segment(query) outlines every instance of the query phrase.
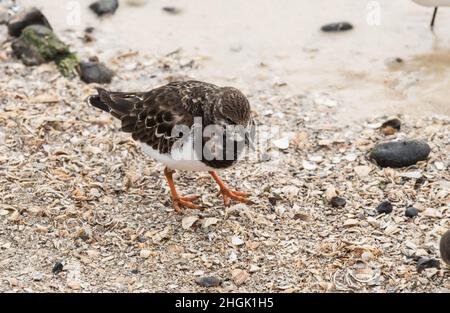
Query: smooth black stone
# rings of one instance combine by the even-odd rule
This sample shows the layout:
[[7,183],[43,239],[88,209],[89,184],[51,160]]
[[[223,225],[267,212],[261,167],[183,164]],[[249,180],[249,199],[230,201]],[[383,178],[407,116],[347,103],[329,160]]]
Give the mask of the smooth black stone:
[[388,214],[392,212],[393,211],[393,207],[391,203],[388,201],[384,201],[378,205],[376,209],[379,214],[383,214],[382,213]]
[[195,280],[197,284],[203,287],[216,287],[220,285],[221,284],[221,280],[215,277],[200,277],[202,278],[198,278]]
[[390,167],[395,168],[404,167],[416,164],[419,161],[426,160],[431,150],[430,146],[426,142],[418,140],[402,140],[400,141],[396,141],[384,143],[376,145],[370,154],[370,158],[376,161],[379,166],[384,167]]
[[418,211],[417,209],[413,207],[410,207],[405,210],[405,216],[410,217],[414,217],[418,215]]
[[101,0],[96,2],[95,2],[90,5],[89,8],[99,16],[101,16],[107,14],[114,14],[117,9],[119,5],[118,0]]
[[56,262],[52,269],[52,273],[54,274],[58,274],[58,273],[62,272],[63,268],[63,264],[62,263],[58,261],[59,262]]
[[344,198],[338,197],[332,197],[330,201],[331,205],[336,208],[343,207],[346,205],[346,200]]
[[101,84],[110,83],[114,75],[114,72],[101,63],[91,62],[81,62],[79,68],[80,79],[87,83],[99,83]]
[[338,32],[345,31],[353,29],[353,25],[348,22],[339,22],[337,23],[333,23],[327,24],[321,27],[321,30],[325,32]]
[[440,264],[439,260],[435,259],[431,259],[424,257],[419,257],[417,261],[416,268],[418,273],[421,273],[424,269],[431,268],[435,268],[440,269]]
[[398,119],[396,118],[385,121],[381,126],[382,127],[380,128],[391,127],[399,131],[401,128],[401,121]]
[[31,8],[17,14],[10,19],[8,23],[8,32],[10,36],[17,37],[21,35],[23,29],[30,25],[41,25],[45,26],[51,30],[52,28],[48,21],[41,11],[36,8]]
[[447,264],[450,265],[450,230],[449,230],[441,237],[440,242],[440,252],[442,260]]

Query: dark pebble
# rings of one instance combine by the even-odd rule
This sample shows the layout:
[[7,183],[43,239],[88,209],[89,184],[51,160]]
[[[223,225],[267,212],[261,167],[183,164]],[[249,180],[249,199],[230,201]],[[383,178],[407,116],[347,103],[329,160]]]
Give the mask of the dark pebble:
[[96,63],[100,62],[99,61],[99,58],[96,56],[90,56],[89,58],[89,62]]
[[405,210],[405,216],[410,217],[410,218],[414,217],[418,215],[418,211],[417,209],[413,207],[410,207]]
[[130,271],[132,274],[138,274],[139,272],[139,270],[138,269],[134,269]]
[[414,184],[414,189],[418,190],[426,181],[426,178],[422,177],[417,179],[416,178],[415,186]]
[[332,206],[332,207],[337,208],[341,208],[345,206],[346,204],[346,200],[344,198],[338,197],[337,198],[336,196],[331,198],[330,202]]
[[450,230],[449,230],[441,237],[440,244],[440,252],[442,260],[447,264],[450,265]]
[[89,43],[95,41],[95,39],[91,34],[87,33],[85,33],[83,38],[84,42]]
[[141,243],[143,243],[147,241],[149,239],[145,236],[138,236],[137,241]]
[[92,33],[94,32],[95,28],[93,27],[88,27],[86,28],[85,28],[84,32],[87,33],[91,34]]
[[398,119],[396,118],[385,121],[381,126],[381,128],[391,127],[397,130],[398,132],[401,128],[401,121]]
[[215,277],[200,277],[202,278],[198,278],[195,280],[197,284],[203,287],[216,287],[220,285],[221,284],[221,280]]
[[392,212],[393,211],[393,207],[391,203],[388,201],[384,201],[378,205],[376,209],[379,214],[383,214],[382,213],[388,214]]
[[325,32],[338,32],[345,31],[353,29],[353,25],[347,22],[339,22],[337,23],[333,23],[327,24],[321,27],[321,30]]
[[268,200],[271,205],[274,206],[278,203],[276,202],[280,199],[277,197],[269,197]]
[[52,269],[52,273],[55,274],[57,274],[63,271],[63,265],[60,261],[56,262]]
[[19,37],[21,34],[23,29],[30,25],[40,25],[45,26],[51,30],[52,28],[48,21],[41,11],[36,8],[32,8],[21,12],[11,18],[8,23],[8,32],[10,36]]
[[110,83],[114,75],[114,72],[101,63],[91,62],[81,62],[79,66],[79,72],[81,80],[87,83],[99,83],[101,84]]
[[431,150],[430,146],[426,142],[417,140],[403,140],[399,141],[394,141],[376,145],[370,154],[370,158],[376,161],[379,166],[384,167],[390,167],[395,168],[404,167],[416,164],[419,161],[426,160]]
[[417,261],[416,268],[418,273],[421,273],[424,269],[431,268],[435,268],[440,269],[440,264],[439,260],[435,259],[432,259],[424,257],[419,257]]
[[181,13],[181,10],[175,7],[164,7],[162,8],[163,10],[164,11],[171,14],[177,14]]
[[102,16],[108,14],[114,14],[117,9],[119,5],[118,0],[101,0],[96,2],[95,2],[90,5],[89,8],[99,16]]

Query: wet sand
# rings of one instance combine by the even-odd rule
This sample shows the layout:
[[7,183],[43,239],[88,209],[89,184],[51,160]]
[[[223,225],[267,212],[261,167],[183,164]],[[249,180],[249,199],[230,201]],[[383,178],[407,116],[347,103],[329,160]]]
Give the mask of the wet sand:
[[[202,67],[196,78],[222,84],[234,85],[244,89],[250,85],[263,87],[268,81],[283,85],[287,94],[324,93],[332,95],[337,101],[339,108],[336,118],[349,122],[376,115],[404,113],[409,115],[436,114],[450,115],[450,29],[450,9],[444,7],[438,12],[435,33],[431,32],[428,26],[433,11],[429,8],[421,7],[410,1],[376,1],[380,6],[380,25],[369,25],[368,20],[377,14],[370,1],[345,0],[329,8],[331,1],[287,1],[253,0],[243,2],[238,0],[220,1],[183,0],[173,1],[154,0],[141,7],[133,7],[122,1],[115,15],[100,20],[87,9],[92,0],[80,0],[81,16],[80,25],[67,25],[72,1],[32,0],[20,0],[21,4],[39,6],[58,32],[73,28],[80,33],[86,26],[93,26],[97,29],[95,46],[103,48],[105,56],[112,55],[116,49],[131,49],[152,54],[165,54],[180,48],[186,54],[198,59]],[[321,25],[345,19],[354,25],[354,30],[336,34],[325,34],[319,30]],[[171,15],[160,9],[171,4],[183,10],[179,15]],[[401,58],[404,63],[392,67],[386,64],[393,58]]]

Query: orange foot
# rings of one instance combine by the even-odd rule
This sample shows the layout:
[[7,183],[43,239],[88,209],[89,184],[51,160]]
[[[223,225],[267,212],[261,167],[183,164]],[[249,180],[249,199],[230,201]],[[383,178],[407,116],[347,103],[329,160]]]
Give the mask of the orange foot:
[[197,196],[181,197],[179,196],[176,190],[172,175],[173,173],[174,172],[166,167],[164,171],[164,173],[168,182],[170,188],[172,200],[172,205],[176,212],[178,213],[182,213],[181,207],[185,207],[193,209],[198,209],[202,208],[200,206],[193,203],[191,202],[199,198],[201,196]]
[[222,195],[224,202],[225,207],[230,205],[230,199],[232,199],[236,201],[248,204],[253,204],[253,202],[246,198],[250,195],[249,194],[242,192],[237,191],[233,191],[229,189],[221,189],[218,193],[217,195]]
[[199,209],[202,208],[198,205],[191,202],[196,200],[201,197],[199,196],[195,196],[183,197],[175,196],[177,197],[172,197],[172,205],[176,212],[178,213],[182,213],[181,207],[185,207],[193,209]]
[[232,199],[236,201],[248,204],[253,204],[253,202],[246,198],[250,195],[248,194],[243,192],[235,191],[231,190],[227,187],[225,185],[219,177],[213,170],[209,172],[220,188],[220,190],[217,195],[222,195],[224,202],[225,207],[230,205],[230,199]]

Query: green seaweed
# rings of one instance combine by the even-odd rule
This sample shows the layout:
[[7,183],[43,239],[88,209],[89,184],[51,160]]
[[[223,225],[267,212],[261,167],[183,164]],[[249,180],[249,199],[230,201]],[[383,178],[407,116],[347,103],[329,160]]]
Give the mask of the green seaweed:
[[68,77],[73,77],[77,75],[78,74],[77,69],[79,62],[78,57],[73,53],[68,53],[64,55],[62,56],[64,57],[59,58],[55,61],[60,72],[63,76]]

